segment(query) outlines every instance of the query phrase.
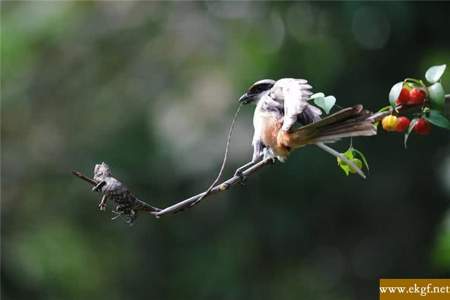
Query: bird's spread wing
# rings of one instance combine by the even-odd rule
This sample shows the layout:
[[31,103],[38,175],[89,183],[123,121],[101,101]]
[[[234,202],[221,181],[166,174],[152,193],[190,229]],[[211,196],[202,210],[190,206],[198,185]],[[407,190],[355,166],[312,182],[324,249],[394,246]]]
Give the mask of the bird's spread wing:
[[276,97],[281,97],[284,101],[284,120],[282,130],[289,131],[296,122],[300,120],[303,124],[314,122],[318,119],[321,114],[321,110],[307,103],[307,99],[312,95],[311,91],[312,87],[306,80],[302,79],[285,78],[277,81],[273,88]]

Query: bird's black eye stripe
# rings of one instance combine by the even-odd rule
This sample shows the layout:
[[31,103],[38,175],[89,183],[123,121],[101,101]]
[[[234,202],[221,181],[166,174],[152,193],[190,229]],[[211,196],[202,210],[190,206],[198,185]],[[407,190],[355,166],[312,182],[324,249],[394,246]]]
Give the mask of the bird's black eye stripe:
[[249,90],[248,89],[248,94],[258,94],[271,88],[274,85],[271,83],[262,83],[258,84],[251,86]]

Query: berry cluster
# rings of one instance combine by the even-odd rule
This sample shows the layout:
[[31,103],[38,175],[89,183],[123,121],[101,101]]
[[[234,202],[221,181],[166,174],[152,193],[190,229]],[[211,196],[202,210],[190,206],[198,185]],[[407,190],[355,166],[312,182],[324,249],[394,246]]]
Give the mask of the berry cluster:
[[[387,131],[391,131],[403,133],[410,127],[411,121],[407,117],[403,116],[397,117],[393,115],[383,117],[382,124],[383,128]],[[430,133],[431,129],[431,124],[424,118],[418,118],[412,128],[414,132],[420,135],[426,135]]]
[[407,87],[411,84],[405,84],[405,87],[403,87],[397,100],[396,99],[396,104],[399,105],[415,106],[416,105],[423,105],[425,101],[427,95],[425,90],[423,88],[419,88],[413,87],[414,88],[409,88]]
[[[381,120],[381,124],[384,130],[390,132],[398,132],[404,134],[404,142],[405,148],[409,135],[413,132],[419,135],[428,135],[431,131],[432,126],[435,126],[450,130],[450,121],[448,117],[445,113],[446,100],[450,95],[446,95],[442,84],[440,80],[446,69],[446,65],[431,66],[426,72],[425,77],[427,84],[421,80],[408,78],[394,85],[389,94],[389,101],[390,105],[386,106],[379,110],[380,115],[385,117]],[[357,173],[355,166],[361,170],[364,166],[369,169],[368,162],[361,151],[354,149],[351,143],[349,149],[341,154],[345,156],[347,160],[353,163],[353,167],[349,166],[344,160],[337,158],[338,166],[344,171],[346,175]],[[311,96],[315,104],[323,109],[328,113],[335,103],[335,98],[332,96],[325,97],[323,93],[318,93]]]
[[392,87],[389,96],[390,105],[379,111],[390,110],[391,114],[383,118],[381,122],[383,129],[390,132],[399,132],[405,134],[405,147],[409,134],[413,132],[420,135],[426,135],[430,133],[432,125],[438,126],[443,128],[450,129],[450,122],[443,114],[445,103],[445,93],[442,85],[439,80],[445,71],[446,65],[434,66],[427,70],[425,75],[426,79],[430,85],[427,86],[422,80],[408,78]]

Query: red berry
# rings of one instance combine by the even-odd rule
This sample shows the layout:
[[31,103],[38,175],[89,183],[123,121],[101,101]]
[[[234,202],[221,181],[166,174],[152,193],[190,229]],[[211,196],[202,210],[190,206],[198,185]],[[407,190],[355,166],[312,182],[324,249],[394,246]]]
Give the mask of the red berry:
[[409,100],[407,104],[412,105],[422,105],[424,102],[426,94],[424,90],[417,88],[413,88],[413,89],[409,91]]
[[396,104],[399,105],[404,105],[408,104],[410,97],[410,91],[406,88],[402,88],[402,89],[398,98],[396,101]]
[[398,117],[396,125],[395,131],[399,132],[403,132],[409,127],[410,121],[407,117],[401,116],[402,117]]
[[426,135],[430,133],[431,129],[431,124],[423,118],[419,118],[421,119],[418,119],[413,129],[415,133],[419,134],[420,135]]

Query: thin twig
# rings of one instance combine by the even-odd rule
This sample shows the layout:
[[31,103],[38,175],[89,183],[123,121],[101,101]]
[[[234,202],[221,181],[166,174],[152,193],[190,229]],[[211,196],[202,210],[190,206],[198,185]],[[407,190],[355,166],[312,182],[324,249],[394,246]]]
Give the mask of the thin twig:
[[[206,191],[179,202],[173,205],[163,209],[159,212],[153,213],[156,217],[159,217],[171,213],[175,213],[180,211],[191,206],[191,204],[196,202],[200,199],[206,199],[206,197],[211,195],[217,193],[225,191],[237,183],[241,182],[241,176],[233,176],[227,180],[217,185],[211,189],[208,195],[206,195]],[[261,161],[243,172],[242,174],[244,177],[248,177],[266,165],[273,163],[273,158],[268,158]]]
[[[149,211],[150,213],[158,218],[161,216],[172,213],[175,213],[190,207],[194,203],[207,198],[210,195],[225,191],[242,180],[240,176],[233,176],[227,180],[217,185],[210,190],[208,194],[205,192],[200,193],[187,199],[183,200],[163,209],[157,209],[157,211]],[[262,161],[261,161],[250,168],[246,170],[242,174],[243,176],[248,177],[266,165],[273,163],[274,160],[272,158],[268,158]],[[72,174],[94,186],[97,183],[94,180],[84,175],[80,172],[76,171],[72,171]],[[141,200],[136,200],[147,206],[152,207],[151,205]]]
[[72,174],[89,183],[94,186],[98,183],[94,180],[84,175],[80,172],[76,171],[72,171]]

